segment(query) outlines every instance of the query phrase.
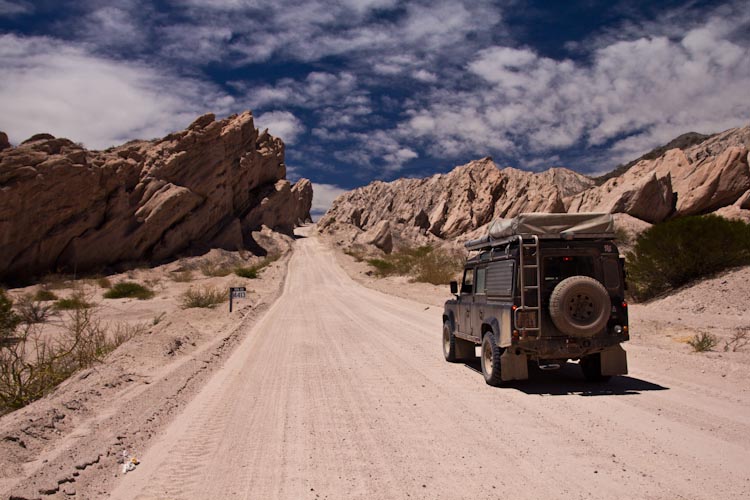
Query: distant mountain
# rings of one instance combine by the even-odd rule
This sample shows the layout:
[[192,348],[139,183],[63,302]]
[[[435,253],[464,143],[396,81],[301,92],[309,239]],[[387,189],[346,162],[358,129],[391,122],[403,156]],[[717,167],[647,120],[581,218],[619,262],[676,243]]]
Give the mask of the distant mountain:
[[255,129],[250,111],[219,121],[211,114],[201,116],[185,130],[154,141],[135,141],[104,151],[89,151],[67,139],[40,133],[14,148],[7,143],[5,133],[0,135],[0,282],[26,279],[32,276],[58,271],[82,271],[136,261],[158,261],[168,259],[180,252],[218,247],[234,250],[241,248],[258,249],[251,234],[263,226],[290,234],[296,223],[310,218],[312,184],[304,178],[293,186],[285,179],[284,144],[280,139]]
[[685,134],[600,178],[592,179],[566,169],[556,168],[540,173],[533,173],[510,168],[499,169],[490,158],[470,162],[448,173],[423,179],[401,179],[387,183],[378,181],[341,195],[318,223],[319,231],[335,235],[338,242],[344,245],[390,241],[396,246],[428,243],[457,242],[476,236],[495,217],[511,217],[523,212],[605,212],[625,214],[644,222],[632,221],[640,228],[675,216],[712,213],[750,220],[750,168],[747,163],[750,146],[750,125],[709,136],[693,133]]

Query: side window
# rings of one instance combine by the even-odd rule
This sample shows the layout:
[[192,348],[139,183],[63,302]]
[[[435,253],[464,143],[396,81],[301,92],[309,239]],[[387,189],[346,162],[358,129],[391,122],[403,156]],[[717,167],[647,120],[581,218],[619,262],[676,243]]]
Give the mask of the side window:
[[487,268],[478,268],[476,271],[475,294],[486,294],[486,276]]
[[461,294],[471,294],[473,291],[473,285],[474,269],[469,268],[464,271],[462,286],[460,290]]

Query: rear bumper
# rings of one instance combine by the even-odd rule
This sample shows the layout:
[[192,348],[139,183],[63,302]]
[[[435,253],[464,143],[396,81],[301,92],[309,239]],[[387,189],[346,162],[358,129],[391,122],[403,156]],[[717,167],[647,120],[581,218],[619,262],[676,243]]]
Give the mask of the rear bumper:
[[537,339],[533,338],[520,339],[509,348],[519,350],[533,360],[552,359],[578,359],[584,356],[597,353],[628,340],[628,335],[618,335],[595,336],[590,338],[568,337],[550,337]]

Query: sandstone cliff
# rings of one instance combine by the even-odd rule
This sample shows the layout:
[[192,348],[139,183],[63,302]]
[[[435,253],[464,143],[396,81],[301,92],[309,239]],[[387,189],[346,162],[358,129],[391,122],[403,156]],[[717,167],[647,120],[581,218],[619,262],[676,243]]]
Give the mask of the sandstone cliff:
[[255,129],[252,114],[246,111],[217,122],[212,114],[201,116],[185,130],[154,141],[135,141],[104,151],[89,151],[68,140],[40,133],[16,147],[2,146],[4,134],[0,134],[0,281],[23,279],[48,272],[95,269],[130,261],[158,261],[171,258],[180,252],[202,250],[214,247],[229,249],[247,248],[263,253],[253,240],[252,233],[264,226],[289,234],[297,222],[308,220],[312,197],[312,185],[304,179],[293,186],[285,178],[284,145],[281,140]]
[[[484,158],[459,167],[446,174],[438,174],[426,179],[400,179],[389,183],[377,182],[344,194],[335,200],[331,208],[317,224],[321,231],[340,234],[342,241],[369,243],[375,226],[382,221],[387,220],[396,245],[412,242],[424,243],[457,238],[487,224],[495,218],[511,216],[523,212],[536,211],[561,212],[565,210],[564,198],[594,185],[591,179],[566,169],[553,169],[537,174],[511,168],[498,169],[492,159]],[[379,240],[385,240],[382,227],[378,227]]]
[[[685,148],[662,149],[618,170],[619,175],[605,176],[606,182],[600,185],[591,179],[566,169],[554,168],[537,174],[510,168],[498,169],[489,157],[458,167],[449,173],[424,179],[402,179],[388,183],[377,182],[341,195],[319,222],[319,231],[335,234],[341,244],[361,243],[374,245],[385,251],[392,246],[463,241],[479,235],[493,218],[508,217],[530,211],[563,212],[602,211],[624,215],[620,219],[626,232],[676,216],[712,213],[750,220],[750,169],[749,165],[750,126],[710,136],[687,134],[688,140],[673,141],[669,144],[684,144]],[[386,220],[388,225],[377,225]]]

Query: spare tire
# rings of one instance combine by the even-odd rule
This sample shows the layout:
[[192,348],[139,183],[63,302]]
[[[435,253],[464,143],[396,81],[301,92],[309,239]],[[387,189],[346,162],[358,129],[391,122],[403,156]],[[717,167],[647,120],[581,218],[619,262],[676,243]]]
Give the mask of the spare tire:
[[608,293],[602,284],[592,278],[584,276],[574,276],[563,280],[555,287],[550,297],[549,309],[551,318],[555,326],[562,332],[568,335],[585,337],[592,336],[600,332],[608,322],[611,303]]

